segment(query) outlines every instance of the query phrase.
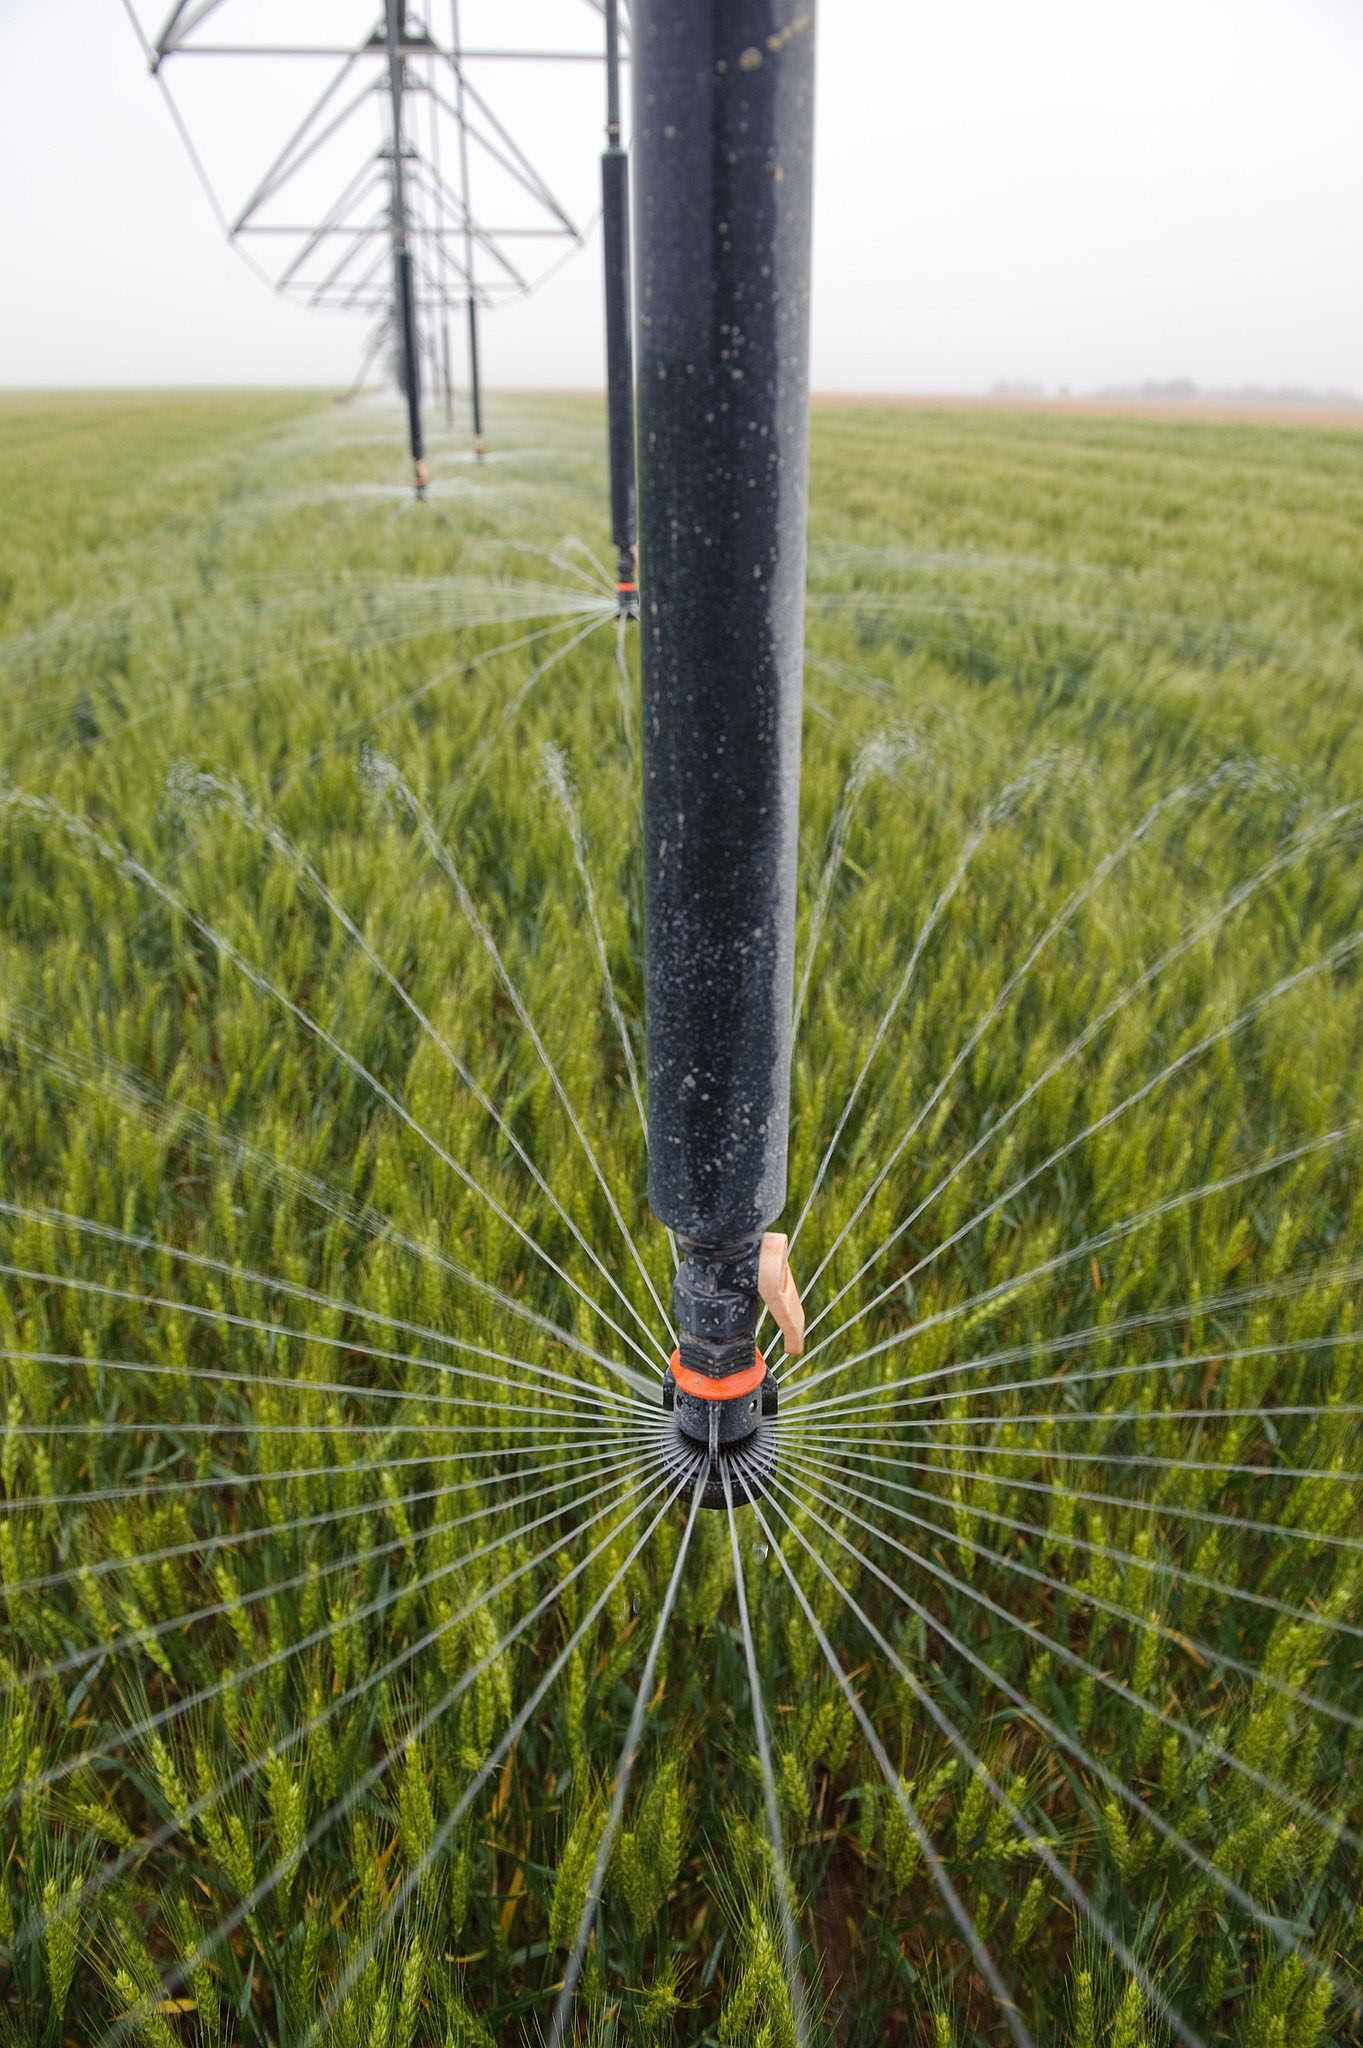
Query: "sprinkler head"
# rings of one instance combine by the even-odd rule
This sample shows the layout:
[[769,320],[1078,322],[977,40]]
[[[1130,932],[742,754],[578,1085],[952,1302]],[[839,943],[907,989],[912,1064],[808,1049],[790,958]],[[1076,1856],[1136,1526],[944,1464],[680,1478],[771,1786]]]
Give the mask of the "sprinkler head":
[[[662,1381],[662,1405],[674,1425],[664,1444],[664,1469],[678,1477],[694,1476],[696,1451],[708,1453],[709,1465],[702,1494],[702,1507],[723,1510],[727,1503],[722,1470],[727,1467],[733,1503],[740,1506],[762,1496],[776,1464],[775,1432],[771,1427],[777,1412],[778,1384],[757,1350],[751,1374],[733,1376],[744,1382],[747,1390],[733,1395],[697,1394],[676,1352]],[[688,1384],[678,1382],[678,1371]]]
[[707,1245],[679,1237],[680,1261],[672,1292],[679,1340],[663,1382],[663,1408],[673,1419],[672,1454],[679,1471],[692,1469],[697,1448],[707,1452],[711,1464],[701,1503],[706,1507],[723,1508],[727,1503],[721,1467],[727,1466],[734,1500],[741,1505],[759,1496],[775,1467],[774,1421],[778,1404],[777,1384],[756,1344],[756,1325],[764,1302],[776,1317],[788,1347],[798,1353],[803,1339],[803,1317],[786,1258],[786,1239],[770,1232],[724,1245]]
[[618,556],[616,591],[620,617],[638,621],[639,616],[639,600],[635,551],[631,548],[621,546]]
[[476,460],[481,463],[485,457],[486,450],[484,437],[479,434],[475,436],[473,447]]
[[415,463],[414,474],[414,495],[418,501],[424,501],[427,493],[427,472],[424,460],[420,460]]

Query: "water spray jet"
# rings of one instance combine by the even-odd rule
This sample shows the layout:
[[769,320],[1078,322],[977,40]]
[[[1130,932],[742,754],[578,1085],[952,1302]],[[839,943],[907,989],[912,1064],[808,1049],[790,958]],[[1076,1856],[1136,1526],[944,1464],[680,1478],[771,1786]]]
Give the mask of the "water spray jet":
[[706,1505],[724,1506],[723,1465],[739,1501],[774,1470],[776,1387],[756,1344],[764,1300],[798,1351],[803,1327],[782,1239],[768,1230],[785,1202],[793,986],[807,478],[808,332],[813,88],[813,6],[792,0],[639,0],[632,18],[636,235],[646,960],[651,1208],[676,1233],[680,1258],[672,1296],[678,1343],[663,1390],[678,1459],[706,1450],[712,1463]]

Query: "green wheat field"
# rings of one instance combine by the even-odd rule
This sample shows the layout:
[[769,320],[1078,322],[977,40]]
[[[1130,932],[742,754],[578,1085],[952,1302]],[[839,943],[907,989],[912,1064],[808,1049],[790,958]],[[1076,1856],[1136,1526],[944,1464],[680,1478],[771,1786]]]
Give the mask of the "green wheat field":
[[[995,2043],[1340,2048],[1363,2037],[1363,727],[1363,443],[1349,431],[1006,414],[819,408],[814,420],[790,1200],[811,1340],[781,1374],[777,1480],[759,1509],[690,1516],[656,1453],[672,1250],[646,1208],[636,628],[617,629],[607,580],[603,417],[586,398],[494,402],[487,464],[441,426],[426,506],[409,500],[397,406],[228,395],[3,400],[0,433],[0,2041],[164,2048],[455,2048],[545,2041],[577,1928],[587,1936],[564,2039],[600,2048]],[[603,1834],[636,1707],[643,1732],[615,1828]]]

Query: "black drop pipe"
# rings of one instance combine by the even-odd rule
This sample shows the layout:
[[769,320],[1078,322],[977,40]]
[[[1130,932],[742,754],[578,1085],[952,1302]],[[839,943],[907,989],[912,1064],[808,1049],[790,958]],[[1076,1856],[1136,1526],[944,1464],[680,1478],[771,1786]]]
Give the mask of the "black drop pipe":
[[452,428],[454,413],[453,391],[448,315],[443,313],[441,325],[441,364],[446,426]]
[[414,467],[415,490],[417,497],[424,497],[426,488],[421,400],[421,381],[411,252],[406,246],[399,246],[396,255],[396,292],[398,301],[402,376],[408,416],[410,448]]
[[459,0],[450,0],[451,26],[451,54],[455,83],[455,109],[459,146],[460,205],[463,225],[463,271],[467,286],[467,319],[470,401],[475,457],[480,463],[485,455],[479,351],[478,304],[475,282],[476,241],[471,203],[469,141]]
[[470,295],[467,304],[470,398],[475,457],[479,461],[483,460],[485,452],[482,405],[479,348],[478,304],[475,296]]
[[617,597],[622,615],[638,616],[633,365],[630,295],[628,157],[621,145],[619,66],[618,0],[606,0],[607,143],[601,166],[609,466],[612,540],[617,554]]
[[401,52],[407,33],[405,0],[385,0],[385,36],[387,49],[392,123],[391,202],[390,218],[394,261],[394,292],[402,388],[406,401],[415,492],[419,498],[425,495],[426,485],[418,339],[412,261],[409,247],[403,152],[403,100],[406,82],[404,60]]
[[813,0],[636,0],[632,13],[635,179],[650,1205],[677,1235],[681,1261],[673,1293],[679,1345],[666,1398],[684,1435],[717,1450],[757,1430],[775,1386],[757,1376],[758,1264],[762,1235],[785,1203],[794,943],[807,481],[809,288],[814,50]]

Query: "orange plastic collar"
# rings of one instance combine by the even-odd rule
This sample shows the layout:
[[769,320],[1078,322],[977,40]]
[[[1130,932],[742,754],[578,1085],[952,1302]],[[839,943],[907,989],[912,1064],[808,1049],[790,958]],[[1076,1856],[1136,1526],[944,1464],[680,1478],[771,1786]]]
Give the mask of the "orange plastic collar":
[[711,1377],[681,1365],[679,1350],[671,1354],[670,1367],[675,1383],[681,1390],[694,1398],[716,1402],[738,1399],[752,1392],[762,1384],[768,1368],[759,1349],[752,1367],[718,1378]]

